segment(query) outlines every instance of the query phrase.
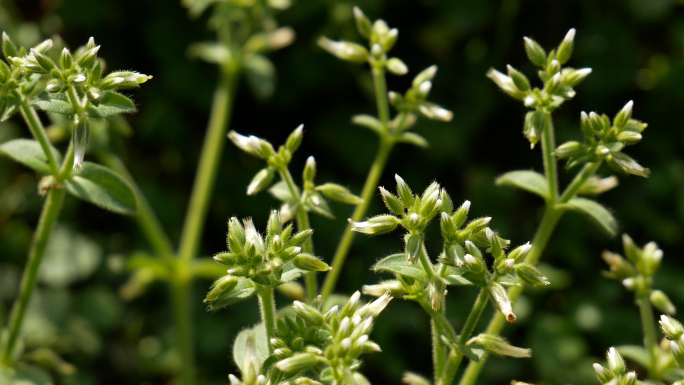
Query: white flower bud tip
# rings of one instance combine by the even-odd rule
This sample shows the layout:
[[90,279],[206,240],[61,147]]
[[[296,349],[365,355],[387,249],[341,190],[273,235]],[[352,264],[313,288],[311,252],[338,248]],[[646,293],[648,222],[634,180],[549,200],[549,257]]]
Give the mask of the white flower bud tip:
[[55,84],[48,84],[46,87],[46,91],[51,92],[57,89],[57,85]]
[[315,206],[319,206],[321,202],[320,201],[319,197],[314,195],[314,196],[311,197],[311,200],[314,205]]
[[528,241],[527,243],[522,246],[520,251],[521,251],[522,254],[527,254],[532,247],[531,243]]
[[627,289],[630,289],[634,287],[635,282],[633,278],[627,278],[623,280],[622,283]]
[[229,374],[229,378],[231,385],[240,385],[241,383],[238,378],[234,375],[233,374]]
[[452,112],[446,109],[439,107],[434,107],[433,109],[432,107],[432,112],[437,119],[444,121],[448,121],[452,120],[453,116]]
[[470,209],[471,203],[469,200],[467,200],[462,204],[462,208],[467,211]]
[[341,322],[339,327],[339,331],[342,333],[345,333],[349,327],[350,323],[350,321],[349,317],[345,317]]
[[339,308],[339,307],[340,306],[336,305],[332,307],[328,310],[328,313],[333,314],[337,312]]
[[428,201],[436,201],[438,199],[439,195],[439,190],[435,190],[428,198]]
[[122,77],[115,77],[114,79],[113,77],[112,83],[113,85],[117,85],[122,83],[126,80]]
[[359,325],[362,320],[362,318],[360,316],[356,315],[351,319],[352,325]]
[[589,118],[593,120],[598,119],[598,115],[593,111],[589,113]]
[[300,248],[302,247],[295,247],[293,250],[294,253],[300,253],[302,249]]
[[257,385],[266,385],[266,377],[262,374],[260,374],[257,378]]
[[673,353],[678,354],[680,353],[681,349],[678,343],[674,341],[670,341],[671,348],[673,352]]
[[397,183],[398,184],[405,184],[404,180],[397,174],[395,174],[395,180]]
[[432,86],[432,82],[430,81],[423,81],[419,86],[419,90],[421,94],[426,95],[430,92]]
[[470,254],[466,254],[464,257],[465,262],[469,265],[473,265],[477,264],[477,260],[471,255]]
[[536,100],[532,97],[529,96],[524,99],[524,104],[526,107],[530,107],[530,106],[534,105],[535,101]]
[[514,267],[515,261],[516,260],[512,259],[508,258],[510,259],[506,259],[505,263],[508,268],[512,269]]
[[359,301],[361,293],[358,290],[354,292],[354,293],[350,298],[349,302],[351,306],[355,306]]
[[382,54],[383,52],[382,48],[379,43],[375,43],[372,47],[371,50],[371,54],[375,56],[378,56]]
[[576,94],[576,92],[574,90],[570,90],[566,92],[565,95],[568,98],[573,98]]
[[609,153],[611,151],[607,148],[605,147],[601,149],[600,152],[601,154],[605,155]]
[[554,84],[560,83],[561,79],[561,73],[559,72],[554,75],[552,79],[552,80]]
[[395,38],[399,36],[398,35],[399,32],[397,28],[391,28],[387,34],[387,37],[391,38]]
[[560,66],[559,62],[555,59],[551,61],[551,65],[552,67],[556,67]]
[[440,199],[439,198],[436,202],[436,207],[441,207],[442,203],[442,200]]
[[584,69],[577,70],[576,73],[578,76],[583,77],[581,78],[588,76],[590,73],[591,75],[592,69],[590,68],[582,68]]
[[622,111],[624,114],[628,114],[631,113],[633,106],[633,100],[631,100],[623,107]]
[[652,255],[653,260],[657,263],[659,263],[662,259],[663,255],[663,251],[661,249],[657,249]]
[[432,65],[425,70],[427,75],[431,79],[435,76],[438,69],[438,66],[436,65]]
[[96,92],[92,92],[91,96],[94,98],[92,99],[99,100],[100,96],[100,94]]
[[634,383],[636,379],[636,374],[634,371],[627,373],[626,379],[628,384],[630,383]]
[[275,338],[271,338],[269,342],[270,342],[271,345],[273,345],[277,343],[277,339]]
[[446,212],[442,212],[441,215],[441,220],[444,221],[448,220],[449,216]]
[[365,334],[361,336],[357,339],[357,344],[361,346],[362,346],[367,342],[369,338],[368,335]]
[[576,32],[577,31],[573,28],[571,28],[567,33],[564,39],[564,41],[568,42],[572,42],[574,39]]
[[420,218],[418,214],[416,213],[414,213],[410,215],[409,219],[413,224],[417,223]]
[[73,80],[74,83],[81,83],[86,80],[86,77],[83,75],[77,75]]
[[348,336],[347,338],[344,338],[341,342],[341,346],[342,344],[343,349],[348,350],[351,348],[351,340]]
[[493,239],[495,235],[492,230],[488,227],[486,228],[485,229],[485,234],[487,238],[490,242],[493,242]]
[[493,217],[486,217],[482,219],[482,224],[484,225],[489,224],[492,218]]
[[353,9],[354,17],[357,19],[361,19],[365,17],[364,13],[362,11],[358,6],[354,6]]
[[593,367],[598,376],[601,377],[604,375],[605,370],[602,365],[598,364],[600,363],[595,363],[594,362]]

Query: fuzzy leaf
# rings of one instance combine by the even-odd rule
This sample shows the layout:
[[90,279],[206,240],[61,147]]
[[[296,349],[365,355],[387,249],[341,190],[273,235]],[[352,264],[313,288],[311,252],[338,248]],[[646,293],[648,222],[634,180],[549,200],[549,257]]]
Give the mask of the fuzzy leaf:
[[585,198],[575,197],[566,204],[562,205],[563,208],[568,208],[588,216],[611,236],[615,236],[617,233],[618,227],[616,219],[613,216],[605,207],[595,201]]
[[447,266],[447,274],[444,278],[444,281],[449,285],[459,286],[468,285],[473,285],[473,283],[466,279],[462,277],[462,274],[469,270],[465,267],[459,267]]
[[384,258],[375,264],[372,268],[375,271],[385,271],[401,275],[410,277],[425,283],[429,280],[425,272],[419,264],[415,264],[409,265],[407,259],[406,254],[400,253],[402,254],[394,254]]
[[616,347],[617,351],[624,357],[637,363],[643,367],[646,368],[650,366],[650,358],[648,352],[644,347],[636,345],[624,345]]
[[267,336],[265,328],[263,323],[260,323],[251,328],[243,329],[236,337],[233,347],[233,359],[238,368],[242,368],[245,357],[246,344],[248,336],[253,335],[255,336],[257,358],[262,365],[269,355]]
[[[0,145],[0,154],[4,155],[44,175],[49,175],[50,173],[47,157],[39,143],[35,140],[23,139],[14,139],[1,144]],[[61,157],[57,150],[51,147],[51,149],[58,163],[61,162]]]
[[105,118],[123,113],[132,113],[136,111],[134,103],[127,97],[119,93],[111,91],[105,91],[99,100],[98,106],[88,105],[89,106],[86,110],[86,114],[90,117],[95,118]]
[[13,95],[9,94],[0,97],[0,122],[4,121],[10,118],[18,109],[21,103],[20,100]]
[[39,109],[46,111],[60,114],[65,115],[74,115],[75,111],[70,104],[66,98],[66,94],[50,94],[46,92],[42,92],[38,94],[32,102],[32,105]]
[[288,187],[286,181],[281,181],[276,183],[271,187],[269,188],[269,192],[277,199],[283,202],[290,202],[293,198],[291,192]]
[[497,281],[500,284],[504,286],[519,286],[521,285],[513,276],[509,275],[504,275],[500,277],[499,277]]
[[103,166],[88,162],[83,162],[83,170],[79,173],[74,175],[71,179],[64,181],[67,191],[76,197],[92,203],[105,209],[122,214],[134,214],[137,208],[135,195],[126,180],[110,169]]
[[510,186],[519,188],[535,194],[548,201],[548,187],[546,179],[543,175],[534,171],[523,170],[509,172],[497,178],[496,183],[498,185]]
[[477,363],[481,361],[486,354],[485,348],[481,345],[476,344],[470,345],[464,345],[456,343],[450,346],[455,347],[462,353],[472,361]]
[[300,269],[296,268],[292,262],[287,262],[283,267],[283,273],[280,278],[279,284],[283,284],[294,280],[298,278],[303,274],[307,272],[307,271]]
[[243,300],[247,299],[265,289],[265,287],[260,285],[255,284],[252,280],[240,276],[237,286],[232,290],[220,296],[216,300],[209,302],[209,310],[215,311]]

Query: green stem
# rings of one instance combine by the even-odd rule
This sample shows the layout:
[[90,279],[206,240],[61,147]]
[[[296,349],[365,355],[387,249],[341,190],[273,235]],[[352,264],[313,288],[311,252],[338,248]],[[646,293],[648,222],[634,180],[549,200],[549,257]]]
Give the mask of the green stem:
[[419,303],[426,312],[442,329],[448,337],[450,341],[456,341],[458,337],[453,328],[449,322],[444,314],[440,311],[435,311],[424,294],[415,298],[414,300]]
[[108,166],[124,176],[125,176],[133,190],[136,197],[137,207],[136,219],[142,231],[156,255],[169,259],[174,255],[174,249],[162,226],[146,198],[122,161],[117,155],[110,153],[102,153],[99,157],[103,164]]
[[195,180],[181,236],[178,257],[184,261],[188,261],[196,256],[201,238],[210,201],[219,167],[221,156],[226,140],[226,134],[232,110],[238,71],[236,67],[224,67],[221,73],[220,82],[214,94],[212,109],[207,132],[201,152]]
[[581,171],[576,175],[572,182],[571,182],[558,200],[558,203],[566,203],[576,195],[579,190],[589,177],[595,174],[603,161],[598,161],[593,163],[586,163],[583,167]]
[[637,303],[639,307],[643,330],[645,347],[649,355],[649,365],[647,368],[649,378],[656,381],[662,381],[662,376],[657,367],[658,354],[659,350],[656,331],[656,325],[649,298],[649,294],[647,290],[642,290],[637,293]]
[[[302,198],[289,170],[286,168],[278,171],[281,177],[286,183],[294,200],[300,202],[297,209],[296,218],[298,231],[306,230],[311,228],[308,214],[303,205]],[[318,291],[316,277],[316,273],[312,271],[304,274],[305,285],[308,301],[312,301],[316,296]],[[309,254],[314,254],[313,242],[311,238],[310,238],[303,244],[302,251]]]
[[434,378],[436,384],[438,380],[442,375],[446,362],[446,347],[441,340],[441,336],[443,332],[442,328],[431,318],[430,322],[431,328],[431,335],[433,350],[433,356]]
[[35,110],[28,104],[28,100],[24,100],[20,107],[20,111],[32,134],[40,144],[47,158],[50,170],[53,175],[57,175],[59,167],[54,151],[54,147],[50,143],[42,124]]
[[[275,337],[276,325],[275,327],[276,320],[275,311],[274,289],[268,288],[258,293],[259,304],[261,317],[265,327],[267,340],[268,341]],[[273,354],[273,348],[270,343],[268,343],[269,353]]]
[[545,122],[541,139],[542,147],[544,169],[549,191],[549,202],[556,202],[558,195],[558,183],[556,159],[553,153],[555,149],[554,128],[552,119],[550,113],[545,113]]
[[421,248],[421,250],[419,254],[419,259],[422,266],[425,272],[429,279],[431,279],[435,274],[432,264],[427,254],[423,248]]
[[59,215],[65,195],[65,190],[61,188],[52,188],[48,193],[47,197],[44,203],[35,236],[28,256],[27,265],[24,271],[21,282],[19,296],[16,300],[11,311],[10,320],[8,326],[9,331],[2,350],[2,355],[0,362],[3,366],[12,366],[12,356],[22,325],[25,314],[35,287],[42,258],[53,227]]
[[195,383],[195,375],[196,371],[195,364],[195,351],[193,329],[192,306],[190,292],[192,281],[188,279],[184,280],[176,279],[170,283],[171,295],[171,299],[173,310],[173,315],[176,349],[181,361],[180,374],[182,385],[190,385]]
[[383,127],[385,133],[388,133],[389,115],[389,103],[388,103],[386,86],[385,73],[384,67],[380,67],[372,66],[372,74],[378,111],[378,115]]
[[[361,197],[363,202],[356,207],[352,215],[351,220],[357,222],[363,219],[370,204],[372,198],[376,192],[377,186],[394,144],[389,139],[381,138],[380,145],[377,153],[363,187]],[[333,292],[356,233],[351,231],[351,224],[348,224],[337,248],[331,264],[332,268],[327,274],[323,284],[321,295],[325,299]]]

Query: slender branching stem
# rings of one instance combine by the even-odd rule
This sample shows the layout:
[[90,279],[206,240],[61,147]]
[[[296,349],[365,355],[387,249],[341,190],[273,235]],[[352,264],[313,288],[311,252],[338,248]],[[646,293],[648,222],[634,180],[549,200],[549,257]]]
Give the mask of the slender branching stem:
[[450,339],[448,340],[456,341],[458,337],[456,333],[444,314],[440,311],[435,311],[432,307],[426,296],[418,294],[414,300],[420,304],[421,306],[428,314],[442,329],[446,335]]
[[387,96],[385,73],[384,67],[380,67],[372,66],[372,74],[378,111],[378,115],[383,127],[383,132],[388,133],[389,115],[389,104]]
[[431,331],[431,337],[433,349],[433,357],[434,375],[435,383],[437,383],[439,378],[441,377],[446,363],[446,347],[441,340],[441,335],[443,335],[443,331],[441,327],[436,323],[434,319],[430,319]]
[[429,278],[431,279],[435,274],[432,264],[424,248],[421,248],[421,250],[419,254],[419,260],[423,269],[428,277]]
[[54,148],[47,137],[46,133],[34,108],[33,108],[28,104],[28,100],[24,100],[20,107],[21,114],[26,122],[29,129],[41,146],[47,158],[50,170],[53,175],[57,175],[59,166],[54,153]]
[[195,351],[193,329],[193,322],[190,289],[193,282],[189,279],[184,280],[176,279],[170,282],[171,295],[173,311],[173,317],[175,332],[175,347],[181,361],[180,372],[180,377],[183,385],[187,385],[194,384],[196,375],[195,360]]
[[12,366],[12,356],[17,341],[21,331],[23,320],[31,298],[34,289],[36,285],[39,269],[47,243],[54,225],[59,215],[66,191],[62,188],[51,188],[46,197],[41,214],[36,232],[29,253],[26,267],[23,273],[18,297],[15,301],[10,314],[9,324],[7,328],[8,334],[4,344],[1,349],[2,355],[0,362],[3,366]]
[[558,196],[558,180],[556,159],[553,153],[555,149],[554,127],[552,118],[550,113],[545,113],[545,122],[541,140],[543,157],[543,164],[548,187],[548,194],[549,202],[555,202]]
[[[268,341],[275,337],[276,328],[275,324],[276,322],[274,292],[273,288],[268,288],[258,293],[258,297],[261,317],[265,327],[267,340]],[[268,345],[270,354],[273,354],[273,348],[269,341]]]
[[[351,218],[355,222],[361,221],[366,214],[370,202],[376,191],[378,183],[387,162],[390,153],[394,145],[391,141],[381,138],[380,145],[377,153],[363,187],[361,197],[363,202],[356,206]],[[327,274],[323,284],[321,295],[325,299],[333,292],[356,233],[351,231],[351,224],[348,224],[339,243],[331,263],[332,268]]]
[[196,256],[215,182],[219,169],[219,164],[226,139],[226,134],[233,106],[238,70],[236,66],[226,66],[221,73],[220,82],[214,94],[212,108],[207,131],[202,149],[189,204],[181,236],[178,256],[181,260],[188,261]]
[[591,163],[586,163],[570,184],[568,186],[558,200],[558,203],[566,203],[575,196],[579,190],[589,177],[595,174],[603,161],[598,161]]
[[[302,197],[293,179],[291,174],[287,168],[284,168],[279,171],[280,176],[286,183],[294,200],[300,202],[297,208],[296,217],[298,231],[306,230],[311,228],[308,213],[303,206]],[[312,301],[316,296],[318,291],[317,288],[316,273],[312,271],[304,274],[305,287],[308,301]],[[302,246],[302,251],[309,254],[314,254],[313,242],[310,236]]]
[[649,298],[649,294],[648,290],[641,290],[637,292],[636,301],[639,307],[644,337],[644,344],[649,356],[649,364],[647,368],[648,374],[648,378],[657,381],[662,381],[662,375],[659,371],[657,366],[659,347],[657,342],[656,325],[651,305]]

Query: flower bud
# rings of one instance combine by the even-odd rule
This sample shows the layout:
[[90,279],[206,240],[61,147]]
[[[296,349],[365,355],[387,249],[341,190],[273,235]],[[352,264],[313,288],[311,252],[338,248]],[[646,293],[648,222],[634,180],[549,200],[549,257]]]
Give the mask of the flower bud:
[[235,254],[228,252],[217,253],[213,258],[214,260],[224,265],[229,266],[229,267],[234,266],[237,261]]
[[213,283],[210,290],[206,296],[206,301],[214,301],[218,298],[225,293],[228,293],[236,287],[238,282],[238,277],[227,275],[220,278]]
[[520,348],[511,345],[504,339],[498,336],[486,334],[481,334],[470,339],[467,343],[468,345],[475,344],[479,344],[484,346],[486,350],[495,354],[509,356],[517,358],[527,358],[531,357],[532,353],[531,349]]
[[540,286],[549,285],[550,283],[547,278],[540,273],[538,269],[531,265],[524,263],[519,263],[514,266],[517,276],[524,282],[532,286]]
[[626,370],[626,366],[624,360],[614,347],[611,347],[608,352],[606,358],[609,368],[614,374],[619,375],[624,374]]
[[513,323],[516,319],[516,317],[512,310],[512,304],[508,296],[506,291],[500,284],[496,283],[491,283],[489,287],[489,291],[492,298],[501,312],[505,317],[508,322]]
[[379,187],[383,201],[388,209],[395,215],[403,215],[405,211],[404,205],[399,198],[392,194],[382,187]]
[[480,231],[484,229],[490,223],[492,218],[490,217],[481,217],[483,218],[472,219],[474,220],[470,221],[466,227],[466,230],[472,233],[475,233]]
[[19,52],[16,46],[7,33],[3,31],[2,37],[3,53],[5,57],[5,58],[18,56]]
[[615,117],[613,121],[614,126],[618,131],[622,131],[625,126],[630,118],[631,118],[633,105],[633,101],[631,99]]
[[363,202],[361,198],[353,194],[346,188],[340,185],[332,183],[327,183],[316,187],[315,190],[319,191],[328,198],[339,202],[353,205],[357,205]]
[[486,76],[490,78],[499,88],[510,96],[518,100],[522,100],[526,97],[525,93],[518,89],[513,80],[508,76],[494,69],[490,69],[487,73]]
[[456,227],[459,228],[464,224],[467,218],[471,204],[472,203],[468,200],[467,200],[463,202],[463,203],[457,210],[454,214],[453,217]]
[[395,216],[387,214],[388,215],[381,215],[373,217],[363,222],[355,222],[350,219],[348,220],[352,225],[351,231],[354,231],[370,235],[381,234],[393,231],[399,225],[399,220]]
[[650,300],[653,305],[659,310],[664,313],[669,314],[676,314],[676,308],[670,300],[665,293],[660,290],[653,290],[650,295]]
[[558,159],[563,159],[579,155],[584,151],[584,145],[576,141],[569,141],[556,148],[554,153]]
[[568,61],[572,54],[574,43],[574,38],[576,32],[574,28],[571,28],[567,33],[565,37],[558,48],[556,55],[557,60],[562,64],[566,63]]
[[428,119],[440,121],[447,122],[451,121],[453,117],[453,112],[441,107],[436,104],[428,102],[422,102],[418,107],[419,112]]
[[75,120],[73,130],[72,141],[74,149],[74,160],[73,169],[82,169],[82,165],[85,153],[88,140],[89,132],[89,125],[87,119],[79,119],[76,115],[73,120]]
[[353,6],[353,12],[358,32],[365,38],[369,38],[371,33],[372,25],[370,20],[362,11],[358,6]]
[[433,212],[436,208],[439,209],[437,203],[439,200],[439,196],[440,190],[434,190],[422,203],[420,209],[420,216],[428,218],[435,214]]
[[509,253],[508,258],[513,259],[514,259],[516,263],[520,263],[524,258],[530,250],[532,246],[530,242],[528,242],[523,245],[520,246],[513,250]]
[[472,273],[477,274],[483,273],[485,268],[483,263],[479,260],[474,257],[470,254],[465,254],[464,259],[465,263],[467,267]]
[[80,56],[77,61],[77,62],[80,67],[90,69],[95,62],[100,47],[99,45],[94,47],[86,49]]
[[410,209],[414,205],[415,201],[411,190],[401,177],[397,174],[395,174],[395,179],[397,183],[397,191],[400,198],[404,204],[405,207]]
[[384,294],[379,297],[375,300],[367,304],[363,307],[359,309],[354,314],[361,317],[365,317],[369,316],[375,318],[381,313],[393,298],[389,292],[385,292]]
[[673,318],[669,316],[665,315],[661,315],[659,323],[661,328],[663,332],[668,338],[672,340],[676,340],[680,338],[684,335],[684,328],[680,322]]
[[560,88],[561,80],[561,74],[562,73],[558,72],[546,83],[545,91],[549,94],[556,94]]
[[635,144],[641,140],[642,139],[642,135],[640,133],[631,131],[621,131],[617,136],[618,141],[622,142],[626,145],[630,145]]
[[400,281],[396,280],[391,280],[389,281],[383,281],[378,284],[370,285],[363,285],[362,290],[363,294],[379,297],[383,295],[387,292],[391,293],[392,297],[401,297],[407,293],[403,285]]
[[275,172],[270,166],[259,171],[254,177],[250,183],[247,188],[247,195],[253,195],[264,190],[266,188],[270,186],[275,174]]
[[568,71],[563,77],[563,83],[569,86],[573,87],[580,83],[592,72],[592,68],[584,68],[576,70],[573,69]]
[[402,383],[410,385],[429,385],[431,384],[429,380],[423,377],[411,372],[404,372],[402,379]]
[[298,316],[302,318],[307,322],[312,325],[317,326],[322,326],[325,322],[323,315],[315,308],[302,302],[298,301],[293,301],[293,307]]
[[315,354],[309,353],[300,353],[288,358],[280,361],[276,363],[276,367],[281,371],[287,373],[294,373],[309,369],[313,367],[317,364],[317,359]]
[[254,156],[261,157],[261,156],[258,150],[250,139],[251,138],[240,134],[232,130],[227,135],[230,140],[239,148],[244,151]]
[[619,255],[605,250],[602,254],[602,257],[609,266],[611,272],[615,274],[615,278],[622,280],[634,276],[636,272],[633,265]]
[[285,146],[290,153],[294,153],[299,147],[302,141],[303,135],[303,124],[300,124],[288,137]]
[[529,81],[525,76],[525,75],[518,71],[514,68],[508,64],[507,69],[509,77],[513,80],[513,82],[517,89],[523,92],[526,92],[530,90],[530,85]]
[[650,173],[649,169],[645,168],[639,164],[633,159],[627,155],[622,153],[612,153],[606,157],[606,161],[609,166],[615,170],[621,172],[634,175],[643,177],[647,177]]
[[428,285],[428,296],[430,300],[432,309],[436,311],[440,309],[444,298],[446,285],[443,279],[438,275],[434,275],[430,281]]
[[408,72],[408,68],[404,62],[396,57],[391,57],[393,58],[388,59],[385,65],[388,71],[394,74],[399,76],[404,75]]
[[536,42],[528,37],[524,37],[524,42],[525,50],[529,59],[535,66],[540,67],[544,67],[546,63],[546,54],[542,47]]
[[298,268],[303,270],[312,271],[326,271],[331,270],[331,267],[321,260],[311,255],[305,254],[299,254],[292,260],[294,265]]
[[313,230],[311,229],[306,229],[297,233],[291,237],[289,243],[294,246],[302,246],[304,242],[308,240],[311,236],[313,234]]
[[324,37],[320,37],[317,42],[318,45],[326,51],[339,58],[340,59],[358,63],[365,63],[368,59],[368,50],[364,47],[355,43],[343,41],[335,41]]
[[45,73],[49,73],[55,66],[54,62],[47,56],[41,53],[37,50],[32,48],[30,51],[31,55],[28,57],[33,57],[35,61],[44,72]]
[[398,35],[399,31],[395,28],[391,28],[386,34],[380,36],[380,40],[379,42],[382,47],[384,52],[388,52],[392,49],[398,39]]

